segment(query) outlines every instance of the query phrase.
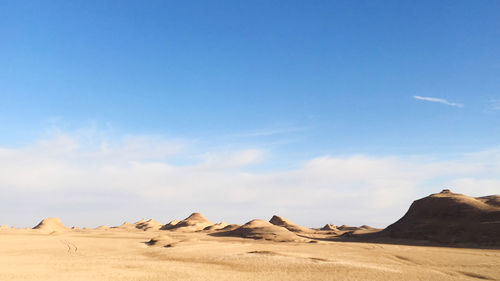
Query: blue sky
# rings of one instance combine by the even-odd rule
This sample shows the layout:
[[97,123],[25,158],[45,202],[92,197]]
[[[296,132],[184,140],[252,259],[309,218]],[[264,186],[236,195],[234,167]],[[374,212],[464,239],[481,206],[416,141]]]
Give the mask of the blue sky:
[[[176,168],[195,167],[222,162],[233,163],[232,172],[243,176],[224,183],[214,179],[213,184],[252,193],[252,188],[245,176],[273,176],[265,184],[271,191],[286,186],[297,189],[297,194],[311,193],[306,187],[293,182],[283,184],[285,173],[293,171],[298,173],[319,159],[339,160],[370,160],[386,162],[387,158],[427,167],[432,163],[447,161],[475,168],[456,174],[415,180],[400,192],[402,204],[387,208],[387,214],[404,211],[413,196],[424,196],[446,184],[463,180],[488,181],[489,188],[464,186],[463,191],[498,192],[496,170],[477,170],[477,165],[497,167],[491,157],[475,159],[487,151],[497,156],[500,139],[500,1],[188,1],[0,1],[0,149],[22,156],[27,152],[68,146],[65,159],[49,154],[36,158],[42,163],[57,161],[55,168],[76,165],[70,173],[90,173],[97,162],[81,151],[103,154],[119,168],[134,162],[168,165]],[[36,188],[40,183],[22,183],[15,179],[2,179],[0,175],[0,187],[4,193],[15,190],[18,197],[9,200],[23,205],[23,196],[39,197],[45,190]],[[71,181],[55,180],[61,192],[89,198],[80,209],[99,204],[91,185],[105,185],[106,180],[89,183],[87,188],[78,189],[76,176]],[[358,186],[343,185],[333,177],[331,186],[323,187],[335,194],[351,191],[356,194],[382,186],[378,179],[371,178]],[[274,211],[288,214],[302,223],[308,222],[297,210],[301,205],[292,200],[281,208],[262,207],[263,213]],[[50,206],[33,204],[37,213],[53,215],[61,202],[56,200]],[[129,202],[123,185],[108,193]],[[207,212],[219,217],[225,212],[215,204],[205,206]],[[373,224],[384,225],[398,215],[373,218]],[[108,152],[122,150],[133,153],[116,163],[117,156]],[[217,175],[226,180],[227,166],[216,165]],[[230,217],[237,220],[249,217],[251,212],[243,210]],[[346,217],[361,223],[362,215],[346,212]],[[301,206],[315,215],[330,210]],[[95,220],[76,219],[75,213],[65,219],[92,224]],[[324,216],[313,223],[330,222],[341,218]],[[176,181],[157,187],[163,190],[176,189]],[[29,211],[18,214],[20,221],[29,221]],[[149,149],[158,146],[168,152],[156,154]],[[116,221],[123,218],[116,213],[105,222]],[[171,209],[172,215],[183,214],[180,207]],[[137,208],[152,204],[146,197]],[[166,211],[159,207],[150,211],[151,215]],[[27,174],[39,172],[41,167],[35,166]],[[237,206],[256,204],[250,200]],[[42,174],[40,181],[52,182]],[[209,187],[199,186],[200,190],[211,191]],[[230,205],[231,199],[219,199]],[[359,174],[370,173],[360,168]]]

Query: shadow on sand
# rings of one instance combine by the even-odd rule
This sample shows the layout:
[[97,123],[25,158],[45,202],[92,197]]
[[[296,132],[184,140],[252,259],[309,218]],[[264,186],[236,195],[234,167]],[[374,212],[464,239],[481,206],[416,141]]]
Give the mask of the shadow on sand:
[[364,234],[357,234],[347,233],[338,236],[324,237],[312,237],[308,235],[296,234],[301,237],[317,241],[332,242],[355,243],[366,243],[383,244],[394,245],[417,246],[436,247],[459,248],[484,249],[498,250],[500,247],[499,243],[490,243],[486,242],[481,244],[473,243],[453,243],[455,242],[443,243],[426,240],[417,240],[396,238],[388,237],[382,230],[381,232]]

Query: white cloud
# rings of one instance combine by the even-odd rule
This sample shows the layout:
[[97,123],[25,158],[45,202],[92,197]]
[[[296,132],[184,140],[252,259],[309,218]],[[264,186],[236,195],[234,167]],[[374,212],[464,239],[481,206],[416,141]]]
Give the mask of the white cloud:
[[246,149],[235,151],[218,153],[210,152],[202,154],[199,158],[202,160],[201,166],[207,169],[213,169],[236,168],[243,167],[256,164],[264,160],[266,156],[266,152],[262,150],[258,149]]
[[443,104],[460,108],[464,106],[461,104],[456,103],[447,101],[447,100],[439,98],[431,97],[413,96],[414,99],[426,101],[439,103]]
[[464,177],[466,178],[459,178],[454,180],[450,182],[450,185],[460,190],[464,193],[473,196],[482,196],[494,194],[500,194],[500,178],[488,179],[480,179],[470,178]]
[[[240,223],[253,218],[266,218],[276,213],[312,227],[327,223],[374,224],[382,227],[402,216],[413,200],[451,186],[452,190],[477,196],[500,192],[500,149],[466,154],[445,160],[428,157],[380,157],[357,155],[343,157],[327,156],[316,157],[298,165],[296,169],[265,171],[255,170],[249,167],[266,163],[268,152],[256,148],[231,151],[210,151],[200,155],[191,152],[188,144],[154,137],[126,137],[116,141],[105,141],[106,137],[99,136],[82,138],[77,135],[58,132],[51,137],[20,148],[0,148],[0,193],[0,223],[14,223],[5,220],[25,220],[34,225],[36,215],[45,216],[52,215],[61,216],[78,224],[90,224],[117,223],[121,220],[148,217],[166,220],[182,217],[192,211],[204,211],[211,219]],[[175,159],[198,159],[188,164],[179,164]]]

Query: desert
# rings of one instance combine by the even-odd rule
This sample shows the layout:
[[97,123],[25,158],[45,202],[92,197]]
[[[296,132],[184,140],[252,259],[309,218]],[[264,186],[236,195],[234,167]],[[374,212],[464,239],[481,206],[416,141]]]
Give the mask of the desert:
[[0,0],[0,281],[456,281],[500,281],[500,0],[355,0],[146,0]]
[[66,226],[57,218],[46,218],[31,229],[16,229],[3,225],[0,231],[0,280],[359,280],[500,280],[500,256],[498,228],[500,221],[499,195],[475,198],[446,190],[415,201],[402,219],[383,230],[365,226],[338,226],[327,224],[321,228],[312,229],[295,224],[291,220],[275,215],[269,220],[255,219],[241,225],[212,222],[200,213],[194,213],[183,219],[163,224],[152,219],[132,223],[126,222],[116,227],[103,226],[93,229]]

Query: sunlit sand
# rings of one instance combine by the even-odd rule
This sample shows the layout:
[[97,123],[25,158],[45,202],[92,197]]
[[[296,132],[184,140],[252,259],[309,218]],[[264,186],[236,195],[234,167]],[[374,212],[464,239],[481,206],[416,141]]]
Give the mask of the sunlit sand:
[[[405,216],[396,223],[383,230],[365,226],[337,226],[329,224],[320,229],[312,229],[295,224],[291,220],[275,215],[269,221],[256,219],[240,225],[212,222],[199,213],[194,213],[185,219],[173,221],[164,225],[152,219],[131,223],[127,222],[117,227],[102,226],[92,229],[67,227],[57,218],[47,218],[31,229],[14,229],[4,225],[0,229],[0,280],[352,280],[500,280],[500,251],[497,246],[499,237],[494,235],[498,232],[498,196],[474,198],[444,191],[415,202]],[[486,226],[473,235],[476,225],[469,218],[489,218],[493,220],[476,222]],[[463,215],[445,222],[439,215],[446,215],[450,209]],[[440,228],[441,223],[446,229],[461,228],[463,233],[452,233],[444,231]],[[419,235],[435,237],[437,241],[417,239]],[[432,221],[424,215],[430,210],[432,214]],[[443,244],[437,240],[461,242]],[[478,243],[477,237],[484,237],[484,243]],[[426,211],[422,214],[421,204],[425,205]],[[447,204],[440,202],[443,197]],[[442,236],[432,236],[437,232]],[[468,237],[470,241],[462,240]]]

